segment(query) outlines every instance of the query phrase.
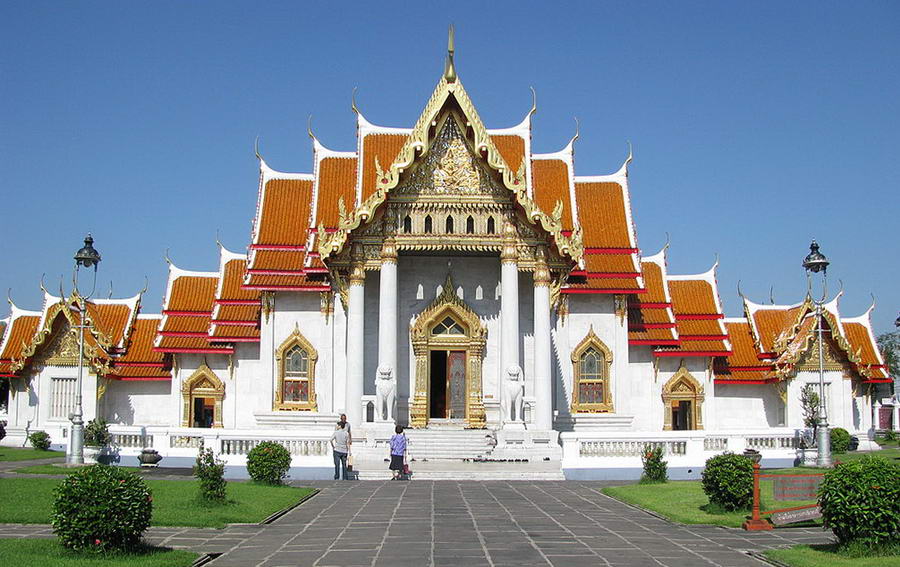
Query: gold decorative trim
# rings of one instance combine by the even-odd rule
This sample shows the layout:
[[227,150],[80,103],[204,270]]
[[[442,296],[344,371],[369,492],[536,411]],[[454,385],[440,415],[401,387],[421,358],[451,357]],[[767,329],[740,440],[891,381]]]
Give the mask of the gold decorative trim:
[[205,362],[182,384],[183,412],[182,427],[192,427],[194,422],[193,407],[193,399],[198,398],[214,398],[214,414],[212,428],[223,428],[222,417],[222,403],[225,392],[225,385]]
[[543,246],[538,246],[535,250],[535,267],[533,273],[534,285],[537,287],[549,287],[551,283],[551,275],[547,263],[547,249]]
[[[273,410],[308,411],[317,411],[317,405],[315,383],[315,369],[318,357],[318,353],[314,347],[300,332],[299,328],[295,323],[295,329],[287,339],[276,350],[275,357],[277,368],[277,381],[273,405]],[[285,375],[285,354],[296,345],[306,353],[308,360],[308,400],[304,402],[284,402],[283,397],[283,390]]]
[[[466,351],[467,372],[466,423],[468,428],[484,428],[486,421],[482,390],[482,365],[487,336],[487,330],[476,313],[458,296],[452,278],[448,273],[440,295],[418,315],[410,327],[410,337],[416,359],[416,369],[413,401],[410,410],[410,425],[415,428],[427,427],[429,415],[430,385],[429,351],[435,348]],[[448,315],[460,323],[466,330],[465,335],[432,335],[431,330]]]
[[662,399],[664,407],[664,431],[669,431],[673,429],[672,418],[672,401],[690,401],[692,418],[693,430],[703,430],[702,413],[702,404],[705,398],[703,387],[682,364],[673,377],[662,388]]
[[[598,337],[591,326],[588,333],[571,353],[571,360],[573,364],[572,413],[590,413],[613,412],[613,405],[610,385],[611,383],[611,367],[613,359],[613,353]],[[603,403],[581,403],[579,399],[579,385],[581,374],[581,357],[589,348],[594,348],[600,352],[604,359],[602,369],[604,373],[602,377],[604,399]]]
[[473,137],[475,150],[489,166],[500,174],[504,186],[513,193],[518,204],[524,209],[526,217],[532,225],[539,226],[554,237],[554,241],[561,254],[567,255],[576,263],[582,258],[584,250],[579,228],[570,238],[563,235],[561,223],[542,211],[528,195],[524,166],[514,172],[509,168],[476,111],[472,102],[458,78],[448,82],[447,77],[442,77],[407,139],[388,170],[381,170],[381,163],[376,163],[376,188],[372,195],[359,205],[341,221],[338,230],[332,233],[321,231],[322,237],[317,248],[323,261],[340,253],[347,244],[350,233],[374,216],[379,206],[385,202],[388,193],[400,183],[402,174],[419,158],[430,150],[432,129],[438,122],[438,117],[451,95],[461,109]]

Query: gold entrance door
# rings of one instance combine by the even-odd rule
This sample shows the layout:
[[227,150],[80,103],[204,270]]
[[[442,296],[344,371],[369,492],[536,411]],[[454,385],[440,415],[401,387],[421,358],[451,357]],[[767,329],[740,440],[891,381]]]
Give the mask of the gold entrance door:
[[429,395],[429,418],[434,419],[444,419],[465,420],[467,395],[466,388],[466,351],[442,350],[430,350]]

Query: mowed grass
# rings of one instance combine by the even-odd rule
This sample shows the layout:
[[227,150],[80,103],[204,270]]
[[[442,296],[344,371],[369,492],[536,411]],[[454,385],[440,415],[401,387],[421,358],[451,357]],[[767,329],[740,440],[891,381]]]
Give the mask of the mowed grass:
[[[900,448],[884,448],[880,451],[862,452],[855,451],[839,454],[833,454],[832,459],[835,463],[842,462],[847,463],[857,461],[868,456],[873,456],[883,458],[893,462],[900,459]],[[762,474],[814,474],[825,470],[814,467],[790,467],[792,468],[774,469],[761,469]]]
[[5,565],[52,567],[119,567],[125,565],[132,567],[189,567],[197,558],[199,554],[180,550],[175,550],[164,548],[148,548],[142,553],[94,555],[76,553],[64,548],[54,539],[0,539],[0,554]]
[[19,448],[0,446],[0,461],[6,462],[52,458],[57,457],[65,457],[65,453],[58,451],[43,451],[30,448]]
[[[602,493],[622,501],[657,513],[673,521],[686,524],[704,524],[739,528],[749,515],[749,511],[730,512],[716,509],[710,506],[708,498],[703,491],[700,481],[672,481],[662,484],[638,484],[603,488]],[[813,504],[816,501],[799,501],[779,502],[775,501],[773,491],[773,481],[762,479],[761,484],[762,510],[775,507],[783,508]]]
[[52,464],[41,464],[18,468],[13,472],[32,474],[49,474],[66,475],[77,471],[79,469],[75,467],[68,467]]
[[[257,523],[278,511],[295,504],[313,492],[313,489],[282,486],[271,486],[242,482],[229,482],[227,489],[228,503],[220,506],[208,506],[198,499],[198,483],[194,481],[162,480],[146,480],[153,493],[153,512],[151,524],[158,526],[225,527],[229,523]],[[0,523],[50,523],[54,497],[53,489],[62,480],[51,478],[0,478]]]
[[763,553],[768,557],[791,567],[894,567],[900,565],[900,555],[868,557],[851,557],[838,552],[835,545],[816,545],[810,546],[802,545],[786,549],[768,550]]

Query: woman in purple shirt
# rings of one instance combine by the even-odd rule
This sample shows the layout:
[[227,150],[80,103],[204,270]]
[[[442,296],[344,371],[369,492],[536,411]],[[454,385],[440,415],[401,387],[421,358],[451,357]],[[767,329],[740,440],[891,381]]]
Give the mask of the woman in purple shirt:
[[395,433],[390,440],[390,445],[391,461],[389,467],[393,475],[392,480],[398,480],[403,470],[407,448],[407,439],[400,424],[395,427]]

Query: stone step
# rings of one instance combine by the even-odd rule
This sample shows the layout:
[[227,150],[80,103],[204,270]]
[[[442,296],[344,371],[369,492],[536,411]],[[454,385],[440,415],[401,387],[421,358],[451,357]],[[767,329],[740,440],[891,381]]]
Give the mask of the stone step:
[[[542,461],[523,463],[510,463],[490,462],[482,463],[466,462],[458,459],[450,461],[416,461],[408,463],[413,473],[413,480],[531,480],[535,481],[554,480],[565,480],[560,461]],[[386,462],[371,460],[358,462],[355,467],[359,480],[389,480],[392,475]]]

